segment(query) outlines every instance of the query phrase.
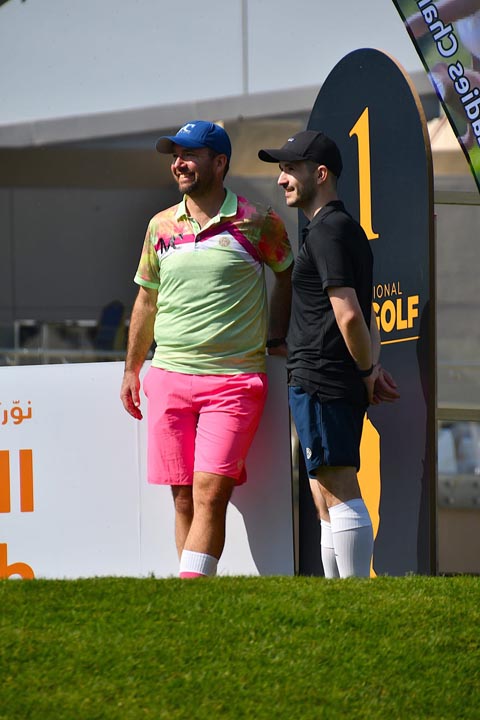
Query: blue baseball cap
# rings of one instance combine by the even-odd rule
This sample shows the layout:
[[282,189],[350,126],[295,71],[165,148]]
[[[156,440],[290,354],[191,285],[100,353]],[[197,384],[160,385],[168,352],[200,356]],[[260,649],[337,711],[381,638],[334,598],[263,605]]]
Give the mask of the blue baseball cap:
[[175,136],[161,136],[156,143],[156,148],[158,152],[168,154],[173,152],[173,145],[176,144],[182,147],[193,148],[207,147],[219,154],[225,154],[229,160],[231,156],[231,143],[228,135],[222,127],[211,122],[199,120],[195,120],[185,124],[180,128]]

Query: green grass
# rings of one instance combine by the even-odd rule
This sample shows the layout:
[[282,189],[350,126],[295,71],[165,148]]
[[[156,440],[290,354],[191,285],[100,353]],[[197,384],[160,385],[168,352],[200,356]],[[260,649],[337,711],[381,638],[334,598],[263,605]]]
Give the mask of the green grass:
[[480,577],[433,578],[412,576],[404,578],[355,579],[331,581],[315,578],[219,578],[198,581],[110,578],[70,581],[0,581],[0,720],[95,720],[152,718],[156,720],[233,718],[254,720],[340,718],[359,719],[480,718]]

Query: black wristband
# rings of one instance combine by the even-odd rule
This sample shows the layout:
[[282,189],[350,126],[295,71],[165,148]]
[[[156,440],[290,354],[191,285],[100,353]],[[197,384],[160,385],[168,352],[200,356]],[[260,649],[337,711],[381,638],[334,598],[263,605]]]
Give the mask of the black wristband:
[[266,345],[267,348],[273,348],[278,347],[285,344],[286,340],[286,338],[282,337],[284,338],[275,338],[267,340]]
[[372,364],[370,368],[365,370],[358,370],[360,377],[365,378],[369,377],[372,374],[375,367],[375,364]]

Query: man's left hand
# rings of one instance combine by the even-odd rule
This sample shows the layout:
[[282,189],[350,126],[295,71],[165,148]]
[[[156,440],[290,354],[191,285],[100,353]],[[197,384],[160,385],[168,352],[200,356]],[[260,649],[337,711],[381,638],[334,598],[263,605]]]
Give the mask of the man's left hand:
[[391,403],[400,398],[396,383],[391,374],[380,365],[378,365],[378,373],[374,385],[373,401],[372,404],[378,404],[382,402],[389,402]]

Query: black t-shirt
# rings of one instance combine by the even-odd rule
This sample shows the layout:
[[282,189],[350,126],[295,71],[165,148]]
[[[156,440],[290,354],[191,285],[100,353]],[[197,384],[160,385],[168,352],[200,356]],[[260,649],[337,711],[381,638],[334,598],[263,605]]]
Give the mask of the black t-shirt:
[[293,285],[291,320],[288,335],[288,354],[287,367],[289,371],[290,384],[302,386],[310,394],[316,393],[321,400],[346,399],[354,403],[367,403],[366,389],[339,330],[327,291],[328,287],[349,287],[354,288],[366,322],[369,328],[372,302],[373,256],[369,242],[361,226],[349,215],[341,201],[333,201],[324,206],[315,216],[305,229],[303,242],[294,265],[292,281]]

